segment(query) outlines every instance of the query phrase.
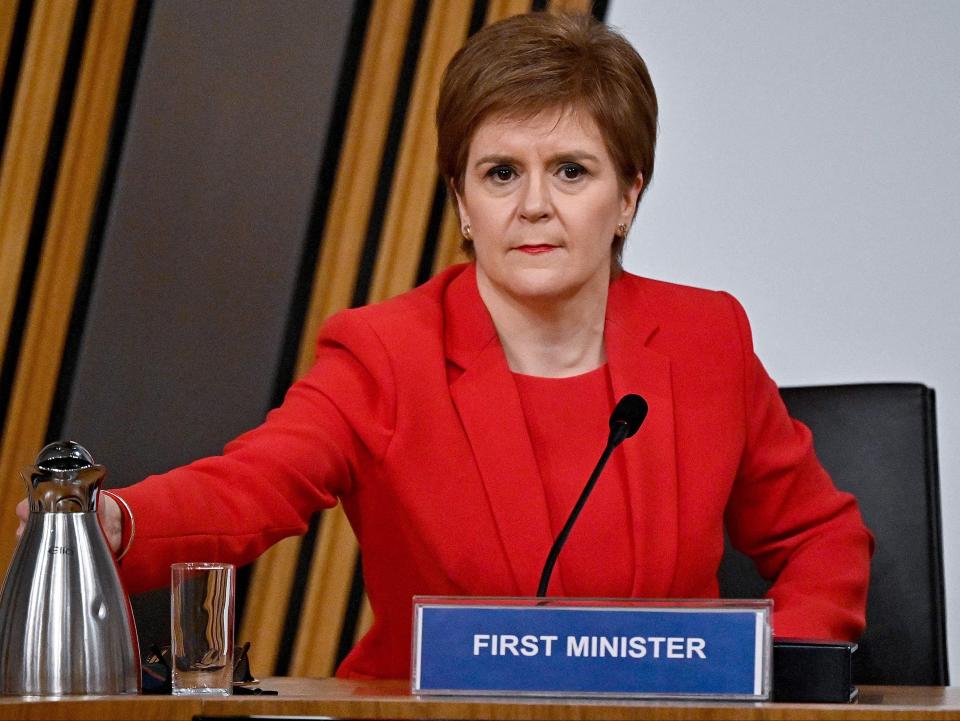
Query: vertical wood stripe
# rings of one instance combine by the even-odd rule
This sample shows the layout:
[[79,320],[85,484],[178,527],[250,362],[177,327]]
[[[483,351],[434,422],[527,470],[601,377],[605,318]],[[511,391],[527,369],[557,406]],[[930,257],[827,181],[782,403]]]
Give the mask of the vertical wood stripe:
[[2,78],[6,69],[7,60],[10,50],[10,44],[16,19],[19,4],[17,0],[3,0],[0,4],[0,78]]
[[550,0],[549,5],[550,12],[565,13],[571,13],[573,12],[582,13],[590,12],[592,3],[588,0]]
[[[76,6],[75,0],[40,0],[34,9],[7,137],[0,179],[0,365],[3,362],[38,190]],[[3,485],[8,483],[8,477],[3,477]]]
[[431,7],[396,168],[374,276],[368,301],[374,302],[391,297],[413,287],[423,243],[424,233],[436,183],[436,174],[423,169],[433,168],[436,149],[436,135],[434,117],[442,74],[449,60],[465,40],[472,7],[466,2],[434,2]]
[[[413,0],[379,0],[375,4],[370,18],[355,90],[351,100],[347,128],[331,201],[298,358],[296,376],[302,375],[313,362],[315,338],[323,321],[337,311],[349,306],[355,285],[360,253],[364,243],[382,154],[413,8]],[[301,538],[288,538],[273,547],[255,564],[239,638],[250,640],[256,652],[258,673],[269,674],[275,668],[285,621],[281,608],[285,610],[301,548]],[[325,532],[321,530],[321,548]],[[344,582],[344,594],[350,590]]]
[[244,615],[237,640],[243,642],[249,641],[255,653],[258,674],[273,675],[281,637],[283,632],[288,601],[302,542],[301,537],[290,537],[277,543],[258,559],[254,568],[246,600]]
[[374,615],[367,595],[364,592],[362,603],[360,609],[353,639],[354,644],[360,640],[369,630],[373,623]]
[[458,217],[453,207],[453,200],[448,200],[444,210],[438,241],[438,248],[435,256],[434,271],[436,273],[455,263],[466,261],[466,256],[461,249],[461,242],[462,236]]
[[[72,27],[75,3],[49,1],[37,3],[32,15],[5,146],[3,165],[0,171],[0,368],[5,358],[10,327],[13,317],[47,146]],[[17,449],[5,450],[9,431],[4,427],[0,452],[0,508],[11,509],[25,493],[16,470],[35,455],[36,447],[24,459]],[[7,566],[15,545],[14,528],[17,521],[9,511],[0,515],[0,563]],[[4,425],[5,417],[0,417],[0,426]]]
[[486,24],[490,24],[499,20],[518,14],[529,12],[532,8],[532,4],[531,0],[490,0],[486,18]]
[[340,505],[325,512],[316,549],[313,556],[307,583],[307,592],[288,673],[294,676],[329,676],[335,671],[336,653],[338,647],[357,556],[356,540]]
[[300,348],[297,376],[304,374],[313,363],[316,337],[323,322],[336,312],[349,306],[355,286],[360,254],[366,235],[390,118],[413,8],[413,0],[378,0],[375,4],[349,116],[348,129],[335,182],[335,187],[323,240],[320,260],[314,280],[311,300]]
[[[33,293],[0,452],[0,475],[9,491],[10,482],[16,479],[18,467],[30,461],[43,443],[72,307],[97,196],[135,4],[135,0],[101,0],[95,5],[86,39],[78,82]],[[0,515],[0,539],[12,538],[16,519],[7,513]],[[14,496],[19,499],[23,491],[17,486]]]

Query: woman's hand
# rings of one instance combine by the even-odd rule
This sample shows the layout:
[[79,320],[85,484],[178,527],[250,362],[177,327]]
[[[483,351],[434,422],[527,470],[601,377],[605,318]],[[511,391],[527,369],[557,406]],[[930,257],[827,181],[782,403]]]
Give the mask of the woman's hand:
[[20,538],[25,528],[25,526],[29,516],[28,498],[24,498],[16,505],[16,514],[19,520],[19,524],[16,533],[17,538]]
[[120,549],[122,538],[122,513],[118,503],[112,496],[105,493],[100,493],[98,504],[98,518],[112,552],[115,556]]
[[[118,504],[112,497],[102,492],[99,496],[98,509],[98,518],[112,552],[116,554],[119,550],[122,538],[122,515]],[[24,498],[16,505],[16,514],[19,520],[19,524],[16,532],[18,539],[22,534],[29,516],[28,500]]]

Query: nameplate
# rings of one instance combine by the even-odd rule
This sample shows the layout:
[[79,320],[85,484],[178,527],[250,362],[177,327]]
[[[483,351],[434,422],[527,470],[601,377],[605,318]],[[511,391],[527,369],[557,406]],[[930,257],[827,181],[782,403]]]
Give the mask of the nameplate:
[[414,597],[412,692],[420,694],[468,694],[641,697],[650,698],[699,698],[768,700],[771,694],[771,601],[681,601],[655,602],[564,599],[497,599]]

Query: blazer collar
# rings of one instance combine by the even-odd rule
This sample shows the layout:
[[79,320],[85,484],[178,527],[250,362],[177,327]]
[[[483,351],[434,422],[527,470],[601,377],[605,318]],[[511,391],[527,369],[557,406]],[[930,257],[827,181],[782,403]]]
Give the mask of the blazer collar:
[[678,498],[673,396],[670,359],[651,347],[660,328],[659,311],[648,295],[646,279],[624,273],[611,283],[608,299],[604,339],[614,394],[617,399],[628,393],[640,394],[648,403],[648,416],[636,435],[626,440],[617,452],[624,454],[632,512],[636,566],[632,596],[642,598],[670,598],[678,550]]
[[[445,339],[451,395],[469,440],[513,575],[517,595],[530,596],[535,593],[542,567],[553,541],[543,487],[517,390],[493,323],[477,291],[475,267],[472,263],[448,284],[444,295]],[[643,289],[643,280],[625,273],[610,284],[605,331],[605,344],[615,397],[637,392],[646,399],[650,409],[645,425],[616,452],[624,453],[629,484],[637,569],[633,589],[634,597],[668,597],[677,554],[677,498],[672,395],[669,360],[647,347],[660,325]],[[563,594],[562,578],[551,582],[551,594]]]

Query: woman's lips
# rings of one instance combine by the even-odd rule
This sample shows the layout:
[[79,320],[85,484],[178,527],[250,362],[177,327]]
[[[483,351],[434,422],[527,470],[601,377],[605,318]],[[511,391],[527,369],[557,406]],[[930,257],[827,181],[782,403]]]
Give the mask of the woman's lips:
[[525,245],[517,247],[519,251],[530,254],[537,254],[546,253],[556,249],[557,246],[546,244],[541,244],[537,245]]

